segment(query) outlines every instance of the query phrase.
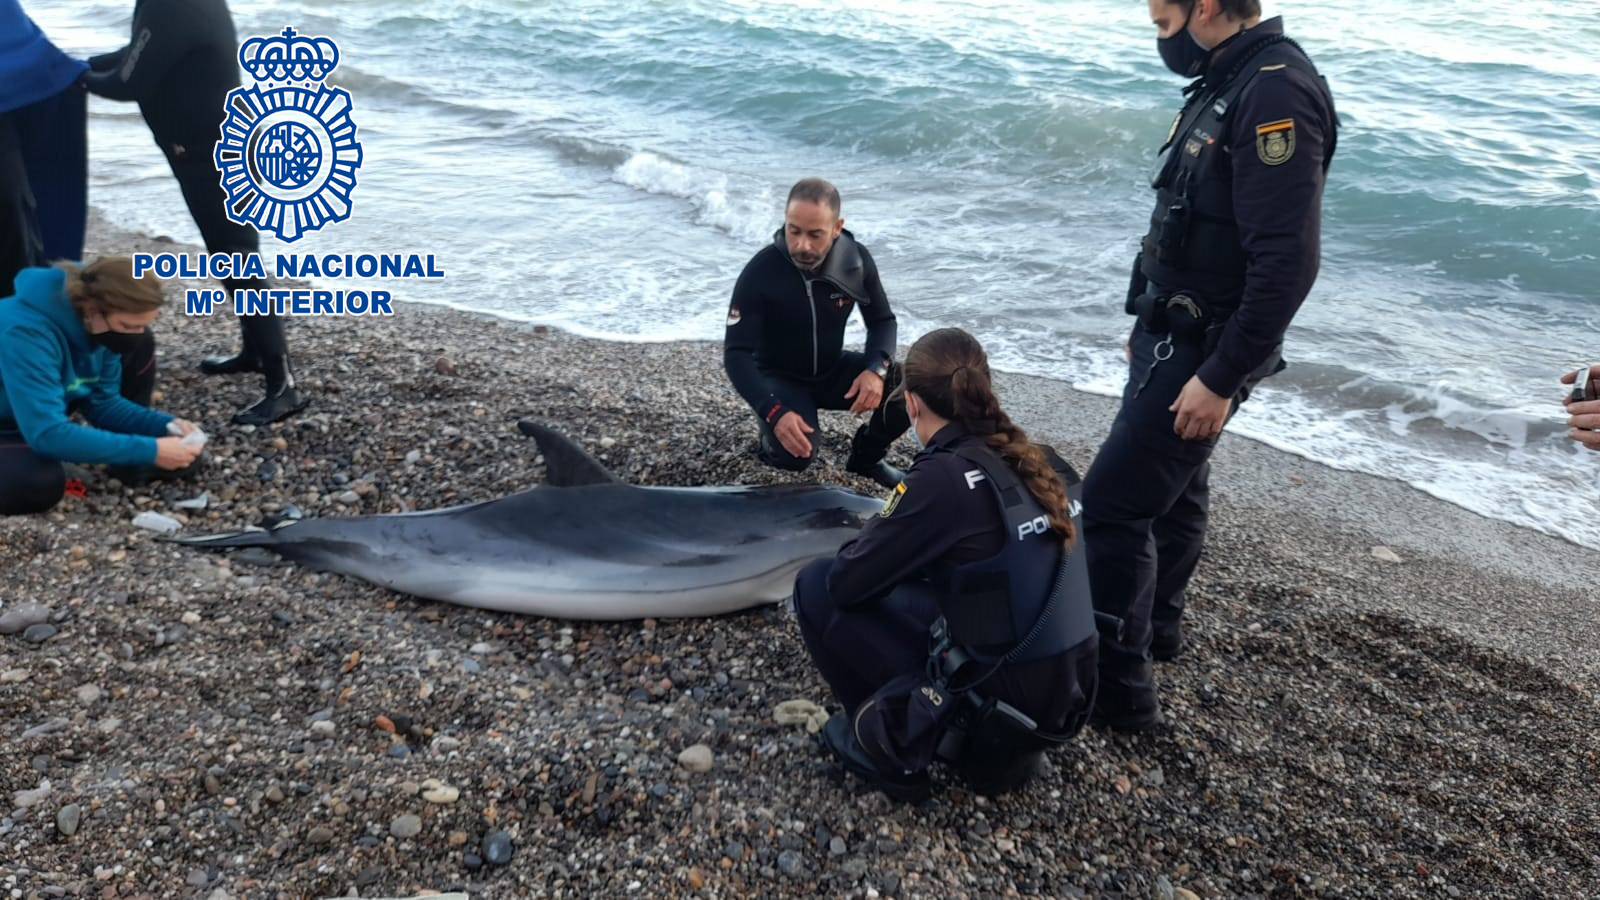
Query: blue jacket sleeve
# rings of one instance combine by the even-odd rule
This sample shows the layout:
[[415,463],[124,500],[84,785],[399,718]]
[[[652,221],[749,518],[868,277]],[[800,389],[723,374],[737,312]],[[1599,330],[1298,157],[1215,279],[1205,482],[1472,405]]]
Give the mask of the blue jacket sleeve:
[[67,417],[60,378],[62,359],[54,336],[22,326],[14,326],[0,338],[8,348],[27,348],[26,352],[0,352],[0,377],[19,430],[29,447],[42,456],[68,462],[91,464],[132,465],[154,464],[157,445],[153,437],[119,434],[73,423]]
[[121,361],[115,354],[103,352],[99,381],[92,390],[84,416],[97,428],[123,435],[167,436],[167,426],[175,417],[146,408],[121,396],[119,388],[121,381]]

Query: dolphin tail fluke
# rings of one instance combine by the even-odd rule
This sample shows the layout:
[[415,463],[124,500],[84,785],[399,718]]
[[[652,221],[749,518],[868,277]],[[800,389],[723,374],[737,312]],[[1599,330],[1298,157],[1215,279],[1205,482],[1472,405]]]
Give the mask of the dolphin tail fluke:
[[546,483],[556,487],[569,487],[594,484],[619,483],[619,479],[589,455],[576,443],[566,436],[539,422],[523,420],[518,422],[518,428],[523,434],[534,438],[546,463]]

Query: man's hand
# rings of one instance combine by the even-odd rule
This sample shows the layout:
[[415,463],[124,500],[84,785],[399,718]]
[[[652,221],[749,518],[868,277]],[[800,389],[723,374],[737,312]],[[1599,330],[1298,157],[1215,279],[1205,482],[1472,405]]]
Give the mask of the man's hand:
[[158,468],[170,471],[186,468],[197,459],[201,451],[199,447],[185,445],[182,438],[175,436],[157,438],[157,455],[154,463]]
[[858,375],[845,395],[846,400],[855,398],[849,413],[855,415],[874,412],[879,406],[883,396],[884,379],[873,371],[863,371]]
[[[1600,452],[1600,399],[1580,402],[1572,402],[1569,392],[1564,399],[1564,404],[1569,415],[1567,423],[1569,427],[1568,437],[1593,451]],[[1600,364],[1592,367],[1586,372],[1591,382],[1600,381]],[[1575,372],[1569,372],[1561,377],[1560,381],[1564,384],[1576,384]]]
[[1216,395],[1195,375],[1184,386],[1177,399],[1168,409],[1176,414],[1174,432],[1184,440],[1208,440],[1219,435],[1231,410],[1231,398]]
[[810,458],[813,446],[805,436],[815,432],[797,412],[788,412],[780,417],[774,428],[774,432],[781,445],[792,455],[798,458]]
[[169,432],[175,432],[176,436],[182,437],[186,437],[199,428],[192,421],[176,418],[169,423]]

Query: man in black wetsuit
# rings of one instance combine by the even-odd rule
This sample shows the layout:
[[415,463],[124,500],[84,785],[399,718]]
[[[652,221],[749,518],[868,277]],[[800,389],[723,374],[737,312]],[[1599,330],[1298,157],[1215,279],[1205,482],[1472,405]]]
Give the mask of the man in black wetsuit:
[[[870,417],[855,433],[846,469],[892,489],[904,474],[884,461],[889,446],[910,427],[902,404],[884,402],[884,397],[898,385],[899,371],[893,361],[897,327],[872,256],[842,225],[840,193],[827,181],[810,177],[793,185],[786,206],[784,228],[745,267],[735,286],[727,320],[724,361],[731,382],[757,414],[761,431],[760,459],[769,466],[796,471],[807,468],[816,454],[809,436],[817,430],[819,409],[844,410]],[[867,331],[865,352],[843,351],[843,337],[852,309],[859,305]]]
[[[211,151],[219,139],[226,93],[240,85],[237,34],[225,0],[139,0],[135,4],[131,44],[116,52],[92,58],[84,82],[90,91],[112,100],[137,101],[155,140],[165,154],[209,253],[256,253],[260,248],[256,229],[229,220],[224,212],[225,196]],[[265,425],[303,410],[309,401],[297,390],[288,358],[283,322],[276,314],[239,316],[244,347],[236,356],[206,358],[199,367],[206,374],[262,373],[267,395],[233,417],[236,424]],[[229,292],[268,287],[261,278],[227,278],[222,281]]]
[[1095,721],[1118,730],[1141,733],[1162,721],[1151,661],[1179,654],[1185,588],[1200,558],[1207,518],[1209,457],[1227,420],[1261,380],[1283,369],[1282,344],[1286,330],[1316,279],[1320,262],[1321,202],[1326,172],[1335,150],[1337,121],[1330,89],[1305,54],[1284,36],[1281,18],[1262,20],[1259,0],[1148,0],[1161,58],[1176,74],[1196,79],[1184,92],[1187,102],[1173,123],[1154,182],[1157,202],[1128,290],[1127,311],[1138,318],[1129,339],[1130,374],[1118,415],[1084,480],[1084,530],[1094,607],[1122,626],[1102,635]]

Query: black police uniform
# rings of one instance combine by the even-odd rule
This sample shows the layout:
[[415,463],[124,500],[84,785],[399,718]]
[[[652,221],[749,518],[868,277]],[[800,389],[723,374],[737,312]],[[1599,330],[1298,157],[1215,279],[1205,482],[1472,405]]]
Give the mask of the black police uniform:
[[[255,228],[232,221],[225,213],[226,197],[211,153],[219,138],[226,94],[241,84],[237,60],[238,41],[226,0],[137,0],[134,11],[131,43],[119,51],[91,58],[83,81],[90,91],[112,100],[138,101],[142,115],[167,160],[209,253],[258,253],[260,239]],[[211,374],[259,371],[267,378],[267,399],[234,417],[241,424],[266,424],[306,406],[294,386],[288,363],[284,323],[276,314],[238,316],[244,348],[237,358],[207,360],[201,368]],[[267,288],[264,278],[223,278],[227,291]]]
[[1185,90],[1188,101],[1174,123],[1153,181],[1158,201],[1129,286],[1128,311],[1139,318],[1131,336],[1130,376],[1114,426],[1085,477],[1085,535],[1096,610],[1122,619],[1120,629],[1105,628],[1101,648],[1101,686],[1096,717],[1128,730],[1143,730],[1160,719],[1150,663],[1153,631],[1159,659],[1177,654],[1185,587],[1198,562],[1206,526],[1209,462],[1216,440],[1185,441],[1175,434],[1171,404],[1194,375],[1216,395],[1232,398],[1232,413],[1261,379],[1282,370],[1282,337],[1317,276],[1320,260],[1320,211],[1325,176],[1336,142],[1337,118],[1329,88],[1299,47],[1284,37],[1281,19],[1275,17],[1229,40],[1213,53],[1204,76]]
[[[828,736],[836,753],[854,751],[873,780],[896,782],[916,793],[926,785],[926,767],[935,757],[956,765],[976,788],[998,792],[1015,786],[1008,769],[1046,744],[1071,738],[1087,718],[1096,685],[1096,636],[1082,552],[1064,555],[1039,506],[1007,464],[977,436],[952,423],[941,429],[918,456],[882,512],[830,560],[815,561],[798,574],[793,599],[802,636],[816,666],[847,712],[829,723],[846,731]],[[1023,734],[981,727],[972,714],[984,702],[1007,704],[1052,737],[1042,742]],[[1068,464],[1043,447],[1062,476],[1074,510],[1080,506],[1080,480]],[[992,676],[967,693],[958,690],[992,668]],[[949,639],[949,647],[936,647],[935,627]],[[930,653],[955,648],[957,653],[935,656],[930,671]]]
[[[893,484],[900,473],[881,470],[889,446],[910,426],[902,404],[886,402],[899,380],[899,369],[893,362],[897,332],[896,322],[871,254],[844,229],[816,272],[803,271],[791,261],[781,228],[771,244],[759,251],[745,267],[734,287],[725,334],[724,365],[733,386],[756,412],[761,428],[761,459],[770,466],[796,471],[805,469],[812,460],[791,455],[776,438],[773,428],[784,414],[795,411],[813,430],[818,427],[818,409],[845,410],[853,405],[845,395],[862,371],[874,371],[884,378],[884,401],[855,434],[846,469]],[[844,334],[852,310],[858,306],[867,329],[865,352],[843,351]]]

